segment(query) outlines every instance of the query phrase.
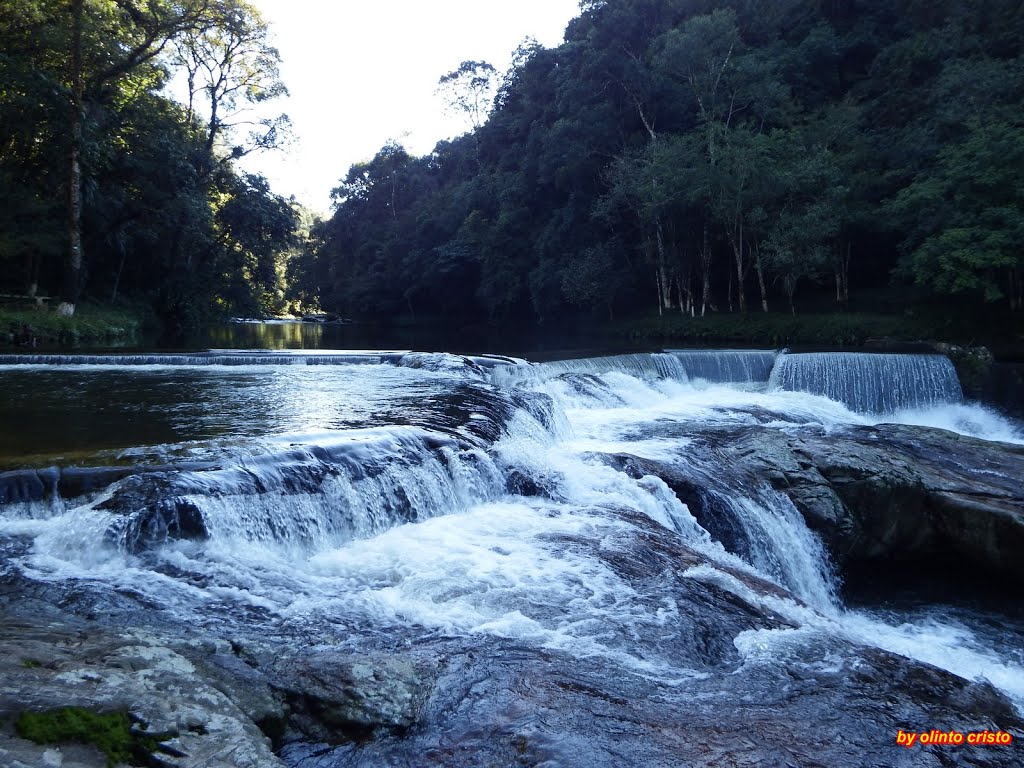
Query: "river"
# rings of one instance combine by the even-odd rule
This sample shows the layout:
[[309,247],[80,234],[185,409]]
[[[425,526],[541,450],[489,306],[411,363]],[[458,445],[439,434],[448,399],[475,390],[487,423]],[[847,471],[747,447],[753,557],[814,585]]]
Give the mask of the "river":
[[[488,675],[519,674],[501,665],[520,654],[586,664],[608,699],[624,686],[680,712],[714,699],[721,721],[735,708],[776,690],[775,667],[814,679],[838,674],[851,680],[861,649],[877,649],[995,687],[1021,716],[1024,711],[1024,618],[1019,605],[972,599],[970,589],[936,594],[922,585],[844,584],[833,556],[784,492],[731,472],[711,437],[748,429],[824,437],[891,424],[928,426],[1014,446],[1024,445],[1022,425],[983,405],[964,401],[950,361],[934,355],[788,354],[772,350],[677,350],[530,363],[507,357],[279,349],[275,352],[216,351],[211,353],[0,357],[0,471],[10,478],[32,469],[53,487],[0,503],[0,536],[19,584],[47,584],[57,603],[75,594],[76,611],[282,644],[366,650],[443,642],[463,650],[482,638],[499,648]],[[710,630],[702,653],[685,636],[704,604],[689,603],[677,583],[644,581],[607,553],[627,538],[699,557],[672,569],[673,576],[766,618]],[[432,726],[408,737],[314,748],[317,739],[293,734],[274,747],[285,764],[299,766],[414,764]],[[576,744],[572,735],[533,721],[519,729],[542,765],[646,764],[655,752]],[[659,474],[634,467],[660,466],[689,478],[724,511],[718,522],[698,513]],[[803,753],[778,734],[750,750],[772,766],[815,754],[809,740]],[[106,479],[65,492],[49,467],[114,470]],[[862,690],[844,717],[852,729],[887,721]],[[946,728],[1001,727],[1000,723],[974,721],[968,707]],[[434,763],[472,766],[490,747]],[[825,717],[795,692],[795,717]],[[885,759],[887,744],[858,765]],[[926,707],[912,730],[930,728]],[[498,705],[475,716],[492,721]]]

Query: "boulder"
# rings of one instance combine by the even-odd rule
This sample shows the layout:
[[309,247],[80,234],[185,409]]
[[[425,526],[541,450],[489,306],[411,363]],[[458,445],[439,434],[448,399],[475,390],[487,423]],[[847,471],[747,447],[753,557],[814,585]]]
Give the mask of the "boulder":
[[756,426],[701,432],[687,448],[687,462],[670,464],[629,457],[641,473],[660,475],[706,526],[728,539],[726,511],[713,503],[727,477],[730,484],[725,493],[767,485],[786,494],[804,517],[809,527],[820,535],[840,566],[894,558],[913,559],[947,567],[980,570],[1024,584],[1024,484],[1024,447],[970,438],[941,429],[889,424],[832,431],[805,427],[797,434]]
[[134,733],[148,742],[150,764],[171,768],[281,768],[283,764],[272,750],[271,741],[227,694],[218,689],[190,659],[198,648],[179,647],[142,629],[122,630],[106,629],[66,615],[47,621],[22,605],[16,614],[5,610],[0,618],[0,764],[14,768],[60,767],[103,768],[108,761],[96,747],[82,743],[37,744],[20,737],[14,725],[23,712],[49,713],[71,707],[102,715],[127,712]]
[[290,725],[306,738],[329,743],[360,741],[387,733],[401,734],[417,722],[419,713],[432,690],[436,672],[429,662],[418,661],[414,656],[373,652],[357,654],[346,653],[330,648],[319,648],[275,660],[270,672],[276,692],[289,704],[291,712]]

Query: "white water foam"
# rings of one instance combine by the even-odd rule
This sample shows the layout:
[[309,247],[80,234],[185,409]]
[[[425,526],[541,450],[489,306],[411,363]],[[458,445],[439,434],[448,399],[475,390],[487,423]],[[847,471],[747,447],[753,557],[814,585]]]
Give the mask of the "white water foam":
[[1001,414],[996,410],[978,403],[969,402],[965,403],[943,405],[932,408],[900,411],[884,421],[943,429],[967,436],[992,441],[1024,445],[1024,425]]
[[1024,715],[1024,661],[1021,657],[1019,647],[1016,659],[1012,659],[988,646],[975,629],[953,615],[906,616],[903,622],[894,624],[892,616],[883,618],[869,612],[851,611],[844,613],[840,621],[841,630],[853,640],[927,663],[969,680],[986,680],[1008,695],[1020,713]]

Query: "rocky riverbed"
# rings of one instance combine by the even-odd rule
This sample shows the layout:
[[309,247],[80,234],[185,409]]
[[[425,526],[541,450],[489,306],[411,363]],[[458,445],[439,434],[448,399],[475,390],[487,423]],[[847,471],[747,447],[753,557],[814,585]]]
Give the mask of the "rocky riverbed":
[[76,706],[98,711],[126,711],[138,728],[161,739],[148,764],[169,766],[586,765],[795,765],[1019,765],[1017,749],[940,746],[893,750],[897,730],[960,729],[1024,732],[1024,725],[1007,700],[987,683],[970,682],[933,667],[797,626],[770,608],[779,590],[739,574],[724,574],[641,518],[624,513],[629,526],[612,540],[563,540],[559,546],[585,550],[601,559],[636,592],[632,599],[679,606],[672,622],[627,638],[634,655],[671,659],[688,673],[676,680],[626,673],[606,659],[585,659],[487,636],[457,637],[416,629],[375,633],[364,627],[336,639],[288,633],[288,627],[234,627],[226,634],[168,622],[127,595],[49,593],[7,574],[0,635],[1,760],[8,766],[103,766],[106,758],[85,745],[36,745],[16,737],[12,724],[20,713]]
[[[897,730],[989,730],[1024,735],[1024,724],[1006,699],[988,683],[967,681],[944,671],[808,627],[778,607],[787,596],[778,586],[710,562],[642,514],[624,509],[600,512],[610,527],[603,536],[563,535],[552,545],[604,563],[631,592],[630,600],[672,607],[662,626],[634,627],[609,641],[641,659],[672,659],[680,678],[623,671],[607,659],[581,657],[485,635],[459,636],[424,628],[355,626],[306,628],[300,633],[280,622],[233,621],[218,631],[216,617],[202,616],[194,626],[174,620],[138,595],[107,593],[101,584],[59,585],[27,579],[12,562],[22,542],[8,540],[0,626],[0,755],[7,766],[103,766],[106,758],[88,745],[35,745],[18,737],[13,726],[20,713],[69,707],[127,712],[136,728],[161,737],[149,764],[171,766],[614,765],[1019,765],[1018,748],[927,746],[893,750]],[[763,481],[788,494],[839,558],[959,557],[1011,579],[1019,578],[1022,526],[1024,450],[927,429],[886,425],[830,435],[812,429],[793,436],[763,428],[707,432],[696,439],[738,483]],[[663,477],[703,522],[726,541],[728,518],[700,482],[698,451],[690,443],[691,472],[620,453],[608,458],[631,474]]]
[[[559,371],[529,387],[497,388],[477,363],[423,355],[397,374],[378,366],[336,373],[335,389],[363,374],[421,387],[419,397],[358,404],[373,416],[310,436],[250,443],[242,456],[190,446],[121,454],[100,466],[19,469],[0,476],[0,764],[14,768],[95,768],[114,763],[182,768],[254,767],[487,766],[1020,766],[1024,617],[1004,602],[1019,592],[1024,538],[1024,447],[908,424],[867,423],[835,403],[799,394],[657,385],[634,378]],[[857,609],[845,607],[843,581],[871,571],[896,578],[896,563],[908,574],[944,572],[961,606],[983,589],[973,614],[930,594],[925,619],[886,600],[903,584],[858,597]],[[897,745],[898,734],[990,732],[1013,743]],[[339,407],[304,374],[301,393],[318,399],[317,414]],[[80,724],[109,732],[106,741],[82,735]],[[133,466],[126,458],[140,453],[157,457]]]

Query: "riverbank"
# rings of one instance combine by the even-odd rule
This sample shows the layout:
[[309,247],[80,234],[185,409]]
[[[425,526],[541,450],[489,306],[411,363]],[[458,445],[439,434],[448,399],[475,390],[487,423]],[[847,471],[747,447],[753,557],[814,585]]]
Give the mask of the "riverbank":
[[903,341],[937,340],[968,345],[980,344],[1024,353],[1024,329],[1019,325],[986,323],[952,312],[940,316],[851,313],[829,313],[794,315],[784,313],[710,314],[704,317],[691,317],[679,314],[640,317],[616,325],[617,332],[631,341],[655,343],[672,342],[695,345],[716,344],[762,345],[775,347],[790,346],[861,347],[876,339]]
[[117,346],[138,343],[145,327],[153,323],[143,313],[123,308],[95,307],[81,306],[73,317],[58,316],[54,311],[0,308],[0,349],[73,347],[84,344]]

